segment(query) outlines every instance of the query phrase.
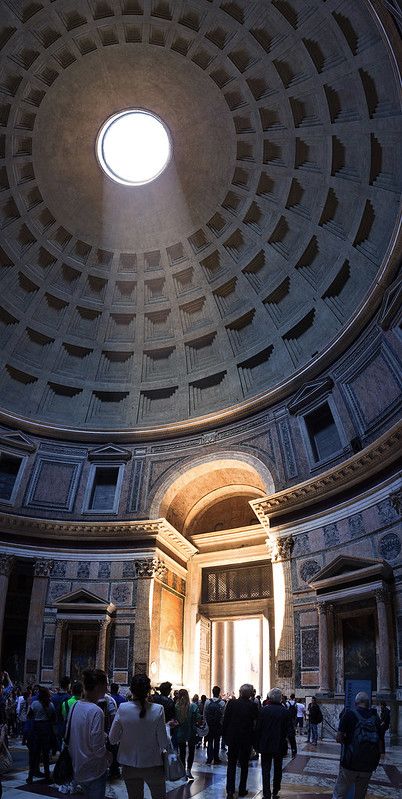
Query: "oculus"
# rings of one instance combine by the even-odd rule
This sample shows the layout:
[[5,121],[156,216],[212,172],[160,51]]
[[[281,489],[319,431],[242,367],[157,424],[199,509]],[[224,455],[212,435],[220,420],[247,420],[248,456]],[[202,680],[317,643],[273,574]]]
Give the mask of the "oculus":
[[113,181],[126,186],[140,186],[151,182],[161,175],[170,161],[172,149],[170,135],[167,127],[159,117],[149,111],[138,109],[130,109],[119,112],[108,118],[101,128],[96,141],[96,152],[98,161],[103,170]]

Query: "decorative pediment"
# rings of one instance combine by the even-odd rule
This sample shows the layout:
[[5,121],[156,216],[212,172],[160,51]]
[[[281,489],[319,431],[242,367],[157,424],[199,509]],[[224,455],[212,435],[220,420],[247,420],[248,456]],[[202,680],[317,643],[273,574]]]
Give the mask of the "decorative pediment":
[[4,445],[14,449],[22,450],[28,452],[33,452],[37,449],[37,445],[29,438],[22,433],[18,432],[7,433],[1,432],[0,435],[0,446]]
[[103,446],[90,450],[88,454],[88,460],[94,462],[108,461],[126,462],[132,457],[132,453],[126,449],[112,444],[108,444]]
[[392,575],[392,570],[388,564],[382,560],[366,558],[362,558],[349,555],[340,555],[314,575],[314,577],[310,584],[315,590],[326,589],[332,590],[338,586],[340,587],[347,583],[352,583],[358,580],[365,580],[369,582],[380,579],[388,580]]
[[71,612],[92,612],[105,614],[106,613],[110,614],[114,612],[116,608],[113,604],[91,592],[81,588],[57,598],[54,603],[58,611]]
[[329,377],[313,381],[303,386],[296,394],[288,404],[289,413],[296,415],[306,410],[311,405],[315,403],[321,398],[325,398],[333,387],[333,380]]

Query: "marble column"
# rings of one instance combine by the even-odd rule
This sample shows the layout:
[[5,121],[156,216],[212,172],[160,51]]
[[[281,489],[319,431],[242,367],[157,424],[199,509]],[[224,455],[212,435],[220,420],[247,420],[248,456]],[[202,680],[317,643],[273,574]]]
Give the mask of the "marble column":
[[137,581],[137,591],[133,651],[134,671],[145,673],[149,674],[153,599],[153,589],[155,576],[162,577],[166,571],[166,565],[156,558],[144,559],[135,562]]
[[380,589],[375,592],[377,610],[378,628],[378,649],[379,653],[377,693],[382,694],[389,694],[391,690],[390,650],[390,633],[388,607],[389,599],[389,592],[384,589]]
[[108,617],[99,621],[99,629],[97,645],[96,660],[96,667],[103,670],[107,671],[106,665],[107,637],[108,629],[111,619]]
[[54,650],[53,663],[53,682],[55,687],[59,686],[61,676],[60,672],[61,668],[61,661],[62,641],[64,629],[66,622],[62,619],[57,619],[56,623],[55,636]]
[[234,634],[234,622],[229,620],[225,622],[225,643],[224,666],[224,685],[219,686],[226,692],[233,692],[236,690],[235,681],[235,657]]
[[[189,687],[192,694],[201,690],[203,680],[200,671],[200,643],[196,638],[196,633],[201,590],[201,570],[200,566],[192,561],[189,561],[187,565],[186,594],[184,608],[183,643],[183,684]],[[209,694],[210,688],[208,676],[208,686],[204,686],[204,691]]]
[[[37,560],[34,564],[34,573],[27,629],[27,636],[25,654],[25,681],[40,680],[41,649],[43,637],[42,633],[44,620],[44,615],[48,585],[48,579],[52,569],[53,561],[49,560]],[[31,661],[31,667],[27,669],[28,661]],[[36,664],[35,669],[32,667]]]
[[319,690],[320,694],[327,695],[331,694],[330,679],[331,647],[330,642],[329,616],[331,612],[331,608],[327,602],[318,602],[317,605],[319,624],[319,660],[320,682],[320,686]]
[[5,611],[9,579],[15,560],[14,556],[6,554],[2,554],[0,557],[0,657],[2,653],[2,644],[4,620]]
[[222,687],[224,676],[224,622],[217,621],[213,623],[212,628],[212,684]]
[[294,677],[295,659],[294,625],[293,592],[292,588],[291,559],[294,543],[293,537],[289,536],[278,540],[274,537],[269,537],[268,542],[271,548],[274,604],[275,632],[275,644],[276,682],[279,682],[284,692],[288,694],[294,689],[295,675]]

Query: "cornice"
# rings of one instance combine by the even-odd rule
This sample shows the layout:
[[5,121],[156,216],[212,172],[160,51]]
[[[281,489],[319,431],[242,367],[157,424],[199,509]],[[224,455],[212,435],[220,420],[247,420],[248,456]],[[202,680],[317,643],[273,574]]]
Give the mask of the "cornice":
[[259,524],[245,528],[241,528],[196,534],[191,536],[191,540],[199,553],[208,552],[213,552],[231,549],[230,550],[264,544],[266,539],[266,530]]
[[167,550],[185,561],[191,558],[197,551],[196,547],[184,538],[166,519],[146,520],[139,522],[84,522],[42,519],[3,513],[0,516],[0,524],[3,532],[32,538],[53,539],[68,541],[121,540],[130,541],[134,546],[137,541],[143,542],[148,540],[150,546],[158,546]]
[[250,504],[260,521],[267,527],[271,519],[321,501],[337,494],[344,490],[360,483],[379,472],[383,468],[393,463],[400,456],[402,433],[402,424],[398,424],[362,451],[320,475],[297,485],[261,499],[252,500]]

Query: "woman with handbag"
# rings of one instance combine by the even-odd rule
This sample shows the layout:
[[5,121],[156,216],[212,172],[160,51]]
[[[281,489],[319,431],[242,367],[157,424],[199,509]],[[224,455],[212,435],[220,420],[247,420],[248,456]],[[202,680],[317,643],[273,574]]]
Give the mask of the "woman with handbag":
[[[32,785],[34,776],[39,777],[43,777],[50,782],[49,762],[50,756],[50,750],[53,748],[54,736],[53,726],[56,722],[56,712],[53,704],[50,698],[50,693],[48,689],[40,686],[38,690],[38,698],[32,701],[27,717],[33,721],[32,731],[29,740],[29,772],[26,782]],[[39,772],[39,765],[42,758],[44,769],[44,775]]]
[[166,787],[162,753],[168,749],[169,742],[166,730],[163,706],[149,701],[150,687],[150,679],[145,675],[135,675],[131,681],[130,689],[132,694],[133,700],[120,704],[109,733],[109,740],[112,745],[119,744],[118,761],[122,767],[122,771],[128,794],[128,799],[143,799],[144,793],[144,782],[148,785],[153,799],[166,799]]
[[178,725],[175,729],[175,739],[178,746],[180,758],[184,766],[186,765],[186,751],[188,748],[186,775],[189,780],[194,780],[191,770],[193,763],[198,732],[197,728],[201,721],[201,716],[198,706],[194,703],[190,701],[187,689],[180,689],[178,693],[178,697],[175,708],[176,718]]

